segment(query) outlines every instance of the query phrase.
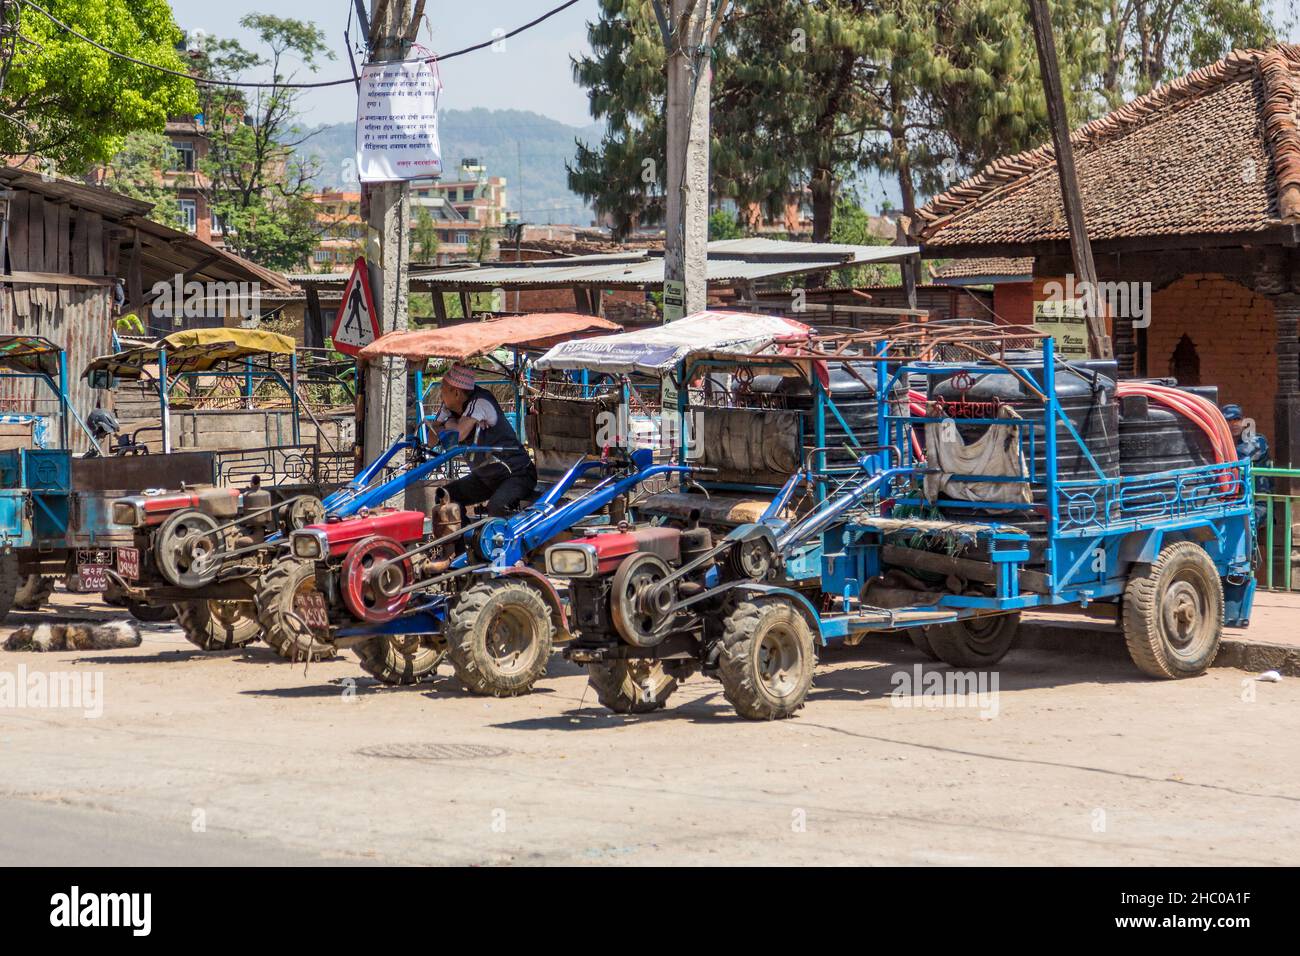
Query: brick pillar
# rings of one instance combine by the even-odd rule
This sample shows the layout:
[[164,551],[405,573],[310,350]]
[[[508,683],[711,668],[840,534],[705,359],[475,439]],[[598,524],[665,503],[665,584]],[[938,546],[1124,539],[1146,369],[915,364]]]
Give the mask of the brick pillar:
[[1275,419],[1272,449],[1274,462],[1279,467],[1300,467],[1300,294],[1284,294],[1271,297],[1275,308],[1277,336],[1276,348],[1278,368],[1278,382],[1275,403]]

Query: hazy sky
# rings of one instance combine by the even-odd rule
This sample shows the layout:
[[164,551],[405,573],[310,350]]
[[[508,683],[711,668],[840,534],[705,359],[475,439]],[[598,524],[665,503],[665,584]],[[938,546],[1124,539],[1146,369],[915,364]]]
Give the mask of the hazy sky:
[[[522,35],[505,42],[505,51],[484,50],[451,60],[441,68],[444,85],[443,107],[457,109],[477,107],[529,109],[575,126],[591,122],[585,95],[572,80],[570,56],[587,51],[586,21],[596,19],[598,0],[581,0],[576,4]],[[230,0],[214,4],[213,0],[170,0],[179,24],[186,30],[204,30],[208,35],[245,36],[237,21],[249,9],[316,22],[338,59],[322,64],[317,76],[322,79],[348,76],[349,69],[343,35],[353,0]],[[494,29],[512,30],[558,4],[561,0],[473,0],[452,4],[439,0],[428,0],[420,41],[434,52],[448,52],[492,37]],[[306,94],[303,101],[305,119],[310,123],[338,122],[355,117],[355,99],[347,86]],[[1271,0],[1276,11],[1295,11],[1300,0]],[[1292,28],[1290,40],[1300,41],[1300,31]]]
[[[587,50],[585,24],[597,16],[598,0],[583,0],[521,35],[506,41],[502,53],[487,49],[448,61],[440,70],[445,88],[441,105],[453,109],[478,107],[532,110],[576,126],[590,122],[586,97],[572,80],[569,56]],[[248,10],[312,21],[322,29],[337,58],[319,66],[318,80],[347,76],[350,72],[343,35],[353,0],[225,0],[169,0],[179,25],[187,31],[202,30],[207,34],[250,39],[237,23]],[[494,30],[510,31],[559,4],[563,0],[474,0],[452,4],[439,0],[426,0],[426,21],[418,40],[433,52],[446,52],[492,38]],[[302,106],[308,123],[336,122],[355,118],[356,102],[349,86],[305,93]],[[353,24],[353,39],[360,33]]]

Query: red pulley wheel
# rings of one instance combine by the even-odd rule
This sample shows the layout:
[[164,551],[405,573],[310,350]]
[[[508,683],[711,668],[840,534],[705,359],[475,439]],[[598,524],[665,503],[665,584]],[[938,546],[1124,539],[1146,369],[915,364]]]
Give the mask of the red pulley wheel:
[[364,621],[377,623],[389,621],[398,616],[410,601],[411,595],[399,593],[412,581],[413,573],[409,559],[389,564],[407,549],[394,539],[383,536],[372,536],[363,539],[350,550],[342,565],[342,596],[347,607],[354,616]]

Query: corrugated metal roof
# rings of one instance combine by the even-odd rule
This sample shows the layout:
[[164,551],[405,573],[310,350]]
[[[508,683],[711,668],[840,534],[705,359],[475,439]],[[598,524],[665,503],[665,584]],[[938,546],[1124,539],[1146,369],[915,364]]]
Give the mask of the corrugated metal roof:
[[[607,288],[642,288],[663,285],[665,260],[659,251],[636,250],[623,253],[571,257],[421,273],[417,277],[436,287],[521,288],[586,285]],[[752,280],[841,268],[865,263],[899,261],[920,251],[915,247],[871,246],[796,242],[754,238],[709,242],[707,276],[709,282]]]

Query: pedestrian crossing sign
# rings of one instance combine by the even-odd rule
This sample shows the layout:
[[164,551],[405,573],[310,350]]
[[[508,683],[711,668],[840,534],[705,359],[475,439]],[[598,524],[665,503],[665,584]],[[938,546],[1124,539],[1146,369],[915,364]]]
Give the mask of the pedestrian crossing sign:
[[379,323],[369,282],[367,263],[363,256],[355,261],[353,270],[344,290],[331,332],[333,347],[340,352],[355,356],[366,346],[379,337],[380,333]]

